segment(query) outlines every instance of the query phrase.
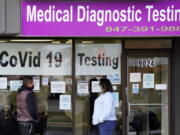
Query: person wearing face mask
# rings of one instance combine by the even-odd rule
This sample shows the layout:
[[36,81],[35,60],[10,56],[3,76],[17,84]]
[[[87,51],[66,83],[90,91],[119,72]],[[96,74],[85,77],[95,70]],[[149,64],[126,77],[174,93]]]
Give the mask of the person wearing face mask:
[[96,99],[94,104],[93,121],[93,125],[98,125],[100,135],[113,135],[114,129],[115,131],[116,124],[116,120],[117,120],[115,112],[115,102],[113,98],[112,91],[113,91],[111,82],[107,79],[106,78],[102,78],[101,80],[100,78],[100,82],[99,84],[101,88],[102,92],[100,96]]
[[35,95],[33,91],[34,87],[33,78],[30,76],[24,76],[23,80],[23,84],[21,88],[18,91],[16,102],[17,110],[17,120],[19,124],[19,129],[20,135],[34,135],[34,123],[38,120],[38,116],[37,107],[36,99]]

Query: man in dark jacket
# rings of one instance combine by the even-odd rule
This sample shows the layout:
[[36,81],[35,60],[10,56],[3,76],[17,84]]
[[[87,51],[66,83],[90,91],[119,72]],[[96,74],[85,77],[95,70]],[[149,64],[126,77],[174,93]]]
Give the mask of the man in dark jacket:
[[34,135],[34,122],[37,121],[38,117],[37,109],[37,105],[35,95],[33,91],[34,86],[33,79],[31,76],[25,76],[23,80],[23,85],[18,91],[17,100],[16,98],[17,110],[17,120],[19,124],[19,127],[20,135]]

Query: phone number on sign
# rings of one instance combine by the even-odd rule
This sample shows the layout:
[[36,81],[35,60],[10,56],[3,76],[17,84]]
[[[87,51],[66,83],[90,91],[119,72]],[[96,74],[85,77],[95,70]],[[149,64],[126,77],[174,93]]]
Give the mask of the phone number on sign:
[[154,32],[158,31],[165,32],[180,32],[180,26],[162,26],[158,27],[150,26],[118,26],[114,27],[110,26],[107,26],[105,29],[106,32],[128,32],[126,31],[133,32]]

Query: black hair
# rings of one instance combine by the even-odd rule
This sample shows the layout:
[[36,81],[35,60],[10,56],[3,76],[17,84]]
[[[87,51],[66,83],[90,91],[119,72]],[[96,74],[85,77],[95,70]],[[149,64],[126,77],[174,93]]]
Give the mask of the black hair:
[[101,78],[100,81],[99,85],[106,91],[104,92],[113,92],[112,84],[111,84],[110,80],[105,78]]
[[25,87],[28,83],[32,83],[33,81],[33,77],[31,76],[24,76],[23,79],[23,84]]

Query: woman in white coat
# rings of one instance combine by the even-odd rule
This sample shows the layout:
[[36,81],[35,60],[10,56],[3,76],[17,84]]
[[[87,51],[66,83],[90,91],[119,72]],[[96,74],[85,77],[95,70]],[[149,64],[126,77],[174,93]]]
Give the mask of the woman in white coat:
[[101,80],[100,78],[100,82],[99,84],[101,88],[102,92],[100,96],[95,100],[93,116],[93,125],[98,125],[100,135],[112,135],[114,130],[116,126],[116,120],[117,120],[115,112],[115,103],[113,99],[112,91],[113,91],[111,82],[107,79],[106,78],[102,78]]

